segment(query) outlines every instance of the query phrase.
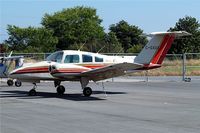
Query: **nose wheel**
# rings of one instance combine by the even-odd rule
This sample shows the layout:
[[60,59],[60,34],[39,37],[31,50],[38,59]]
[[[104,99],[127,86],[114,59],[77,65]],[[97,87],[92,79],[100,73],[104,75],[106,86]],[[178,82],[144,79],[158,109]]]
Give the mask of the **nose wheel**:
[[85,87],[83,90],[83,95],[87,97],[89,97],[92,93],[92,89],[89,87]]
[[36,96],[36,90],[35,89],[31,89],[28,94],[30,95],[28,96]]
[[65,91],[65,87],[61,85],[60,84],[57,88],[57,92],[59,95],[63,95]]

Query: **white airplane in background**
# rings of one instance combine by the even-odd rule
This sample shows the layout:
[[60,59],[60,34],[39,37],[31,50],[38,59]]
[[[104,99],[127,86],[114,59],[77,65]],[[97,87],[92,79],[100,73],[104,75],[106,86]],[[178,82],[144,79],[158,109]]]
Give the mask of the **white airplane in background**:
[[[15,61],[15,66],[13,67],[17,68],[22,66],[23,64],[23,56],[12,56],[12,52],[8,55],[10,56],[4,57],[0,57],[0,78],[8,78],[8,76],[9,72],[8,72],[10,68],[13,61]],[[14,84],[13,79],[8,79],[7,82],[8,86],[12,86]],[[20,87],[22,83],[20,81],[16,80],[15,82],[15,86]]]
[[10,73],[10,77],[18,80],[24,82],[30,82],[34,84],[34,88],[29,91],[29,95],[36,95],[36,83],[38,83],[42,80],[50,80],[54,81],[55,85],[58,94],[63,94],[65,91],[65,87],[59,84],[63,81],[80,81],[84,96],[90,96],[92,93],[92,89],[87,86],[90,80],[94,82],[114,77],[121,76],[127,73],[131,72],[135,72],[147,70],[161,67],[161,65],[165,57],[173,42],[176,37],[186,36],[191,35],[184,31],[175,31],[173,32],[155,32],[150,34],[151,38],[150,40],[142,50],[137,57],[127,57],[111,56],[103,55],[96,53],[78,51],[68,50],[59,51],[52,54],[48,57],[46,61],[36,63],[16,69]]

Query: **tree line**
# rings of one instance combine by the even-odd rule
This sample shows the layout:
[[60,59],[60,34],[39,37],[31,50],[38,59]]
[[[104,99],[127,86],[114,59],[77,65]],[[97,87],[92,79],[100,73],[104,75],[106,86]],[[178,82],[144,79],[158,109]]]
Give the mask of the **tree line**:
[[[122,53],[124,52],[135,53],[139,52],[148,41],[146,36],[144,36],[143,30],[138,27],[139,26],[132,25],[123,20],[122,20],[115,24],[111,24],[109,28],[109,32],[105,34],[104,28],[101,24],[102,20],[97,14],[96,9],[90,7],[76,6],[78,7],[69,8],[56,12],[52,14],[45,14],[41,21],[41,27],[33,27],[21,28],[17,26],[13,25],[8,25],[7,30],[9,35],[8,39],[4,41],[5,46],[10,50],[17,52],[53,52],[57,50],[62,50],[71,49],[76,50],[80,49],[81,50],[93,52],[110,53]],[[169,52],[172,53],[199,52],[200,52],[200,24],[196,18],[189,16],[185,16],[184,18],[180,18],[174,27],[170,27],[169,31],[174,31],[183,30],[188,32],[192,34],[192,36],[181,39],[177,39],[172,46]]]

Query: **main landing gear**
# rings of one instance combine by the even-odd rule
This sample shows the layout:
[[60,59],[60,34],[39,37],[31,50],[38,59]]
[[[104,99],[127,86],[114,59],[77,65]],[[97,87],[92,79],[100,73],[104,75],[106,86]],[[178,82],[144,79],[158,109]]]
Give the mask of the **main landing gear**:
[[60,84],[57,88],[57,92],[59,95],[63,95],[65,91],[65,87],[61,85]]
[[[92,93],[92,89],[89,87],[85,87],[83,90],[83,95],[89,97]],[[63,85],[59,85],[57,88],[57,94],[62,95],[63,95],[65,91],[65,87]]]
[[[81,86],[83,90],[83,95],[87,97],[89,97],[92,93],[93,92],[91,88],[86,86],[88,85],[89,82],[89,79],[84,77],[83,76],[80,80]],[[54,81],[55,88],[56,86],[57,88],[57,92],[59,95],[63,95],[65,91],[65,87],[62,85],[59,84],[62,82],[58,81]]]
[[[92,90],[89,86],[88,88],[87,86],[89,82],[89,80],[87,78],[83,77],[80,79],[81,86],[83,90],[83,95],[87,97],[88,97],[92,94]],[[65,87],[63,85],[59,85],[61,84],[61,81],[54,81],[54,86],[57,87],[56,91],[57,89],[57,94],[62,95],[63,95],[65,91]]]
[[93,92],[91,88],[86,86],[88,85],[89,82],[89,79],[84,77],[82,77],[80,81],[82,89],[83,89],[83,95],[87,97],[89,97],[92,93]]
[[89,87],[85,87],[83,90],[83,95],[87,97],[89,97],[92,93],[92,89]]
[[61,81],[54,81],[54,86],[57,87],[57,94],[62,95],[63,95],[65,91],[65,87],[63,85],[59,85],[61,84]]

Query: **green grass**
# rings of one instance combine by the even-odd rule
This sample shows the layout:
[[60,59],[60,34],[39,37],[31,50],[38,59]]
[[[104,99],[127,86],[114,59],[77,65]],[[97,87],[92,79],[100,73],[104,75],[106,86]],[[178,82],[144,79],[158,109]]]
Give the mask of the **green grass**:
[[[161,68],[150,70],[148,71],[148,75],[151,76],[181,76],[183,72],[181,71],[183,71],[182,60],[176,60],[172,61],[168,60],[165,60],[163,63]],[[200,76],[200,60],[196,60],[192,59],[191,60],[187,60],[186,63],[186,75],[189,76]],[[128,74],[131,75],[140,76],[145,75],[146,72],[136,72],[138,73]]]

